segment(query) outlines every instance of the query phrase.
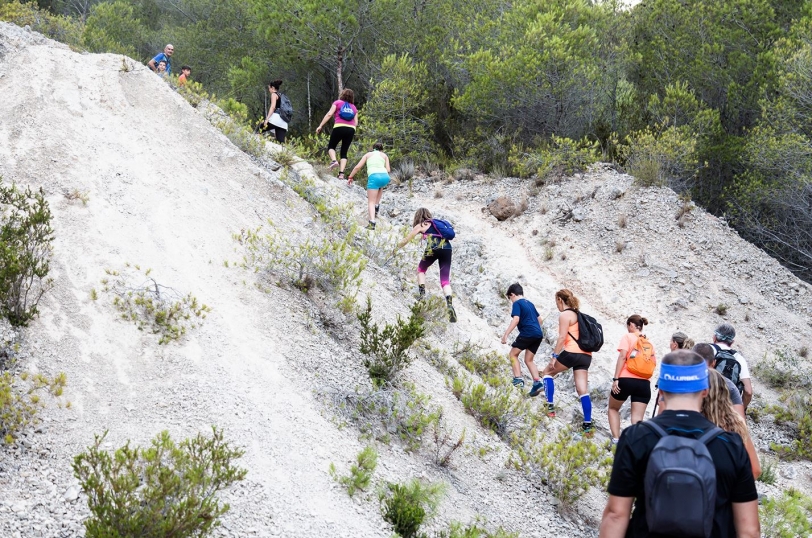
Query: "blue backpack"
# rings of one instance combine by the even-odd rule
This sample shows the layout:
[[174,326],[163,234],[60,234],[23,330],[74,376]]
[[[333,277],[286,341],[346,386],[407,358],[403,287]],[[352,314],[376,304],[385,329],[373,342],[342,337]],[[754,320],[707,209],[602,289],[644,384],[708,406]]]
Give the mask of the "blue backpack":
[[448,221],[441,219],[432,219],[432,223],[442,238],[446,240],[451,240],[455,238],[455,231],[452,225]]
[[345,101],[344,102],[339,111],[339,117],[344,120],[349,121],[353,120],[356,116],[356,112],[353,107],[349,102]]

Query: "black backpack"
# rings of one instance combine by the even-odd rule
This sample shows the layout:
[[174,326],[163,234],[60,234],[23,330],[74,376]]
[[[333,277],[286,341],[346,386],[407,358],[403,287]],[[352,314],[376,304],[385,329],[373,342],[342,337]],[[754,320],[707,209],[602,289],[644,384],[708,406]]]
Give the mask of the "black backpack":
[[650,454],[644,479],[646,517],[649,533],[688,538],[707,538],[711,536],[716,505],[716,467],[706,446],[724,430],[715,426],[697,439],[668,434],[662,427],[650,420],[642,423],[654,431],[660,438]]
[[711,344],[715,351],[715,359],[714,368],[725,377],[732,381],[736,386],[739,391],[740,395],[744,393],[744,385],[740,378],[741,370],[741,364],[735,357],[736,351],[724,349],[715,344]]
[[291,121],[294,111],[291,103],[288,97],[284,94],[280,92],[277,92],[279,99],[276,111],[284,122],[288,123]]
[[604,342],[602,326],[592,317],[577,310],[571,309],[567,309],[575,312],[577,316],[577,320],[579,329],[579,338],[576,339],[571,333],[567,333],[577,342],[579,348],[586,352],[596,352],[600,350]]

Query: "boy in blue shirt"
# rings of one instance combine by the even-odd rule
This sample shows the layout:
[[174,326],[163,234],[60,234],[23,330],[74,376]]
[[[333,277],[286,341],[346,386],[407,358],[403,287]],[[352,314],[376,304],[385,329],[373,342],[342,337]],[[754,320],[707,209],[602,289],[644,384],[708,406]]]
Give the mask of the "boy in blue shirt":
[[523,297],[523,289],[520,284],[515,283],[509,286],[506,295],[513,305],[511,314],[512,319],[501,340],[501,344],[507,344],[507,336],[518,326],[519,335],[511,345],[510,357],[513,374],[513,385],[520,388],[524,386],[520,365],[518,361],[518,357],[521,351],[525,351],[525,363],[533,379],[533,383],[529,396],[537,396],[543,389],[538,370],[534,362],[534,358],[543,338],[543,333],[541,327],[543,320],[532,303]]

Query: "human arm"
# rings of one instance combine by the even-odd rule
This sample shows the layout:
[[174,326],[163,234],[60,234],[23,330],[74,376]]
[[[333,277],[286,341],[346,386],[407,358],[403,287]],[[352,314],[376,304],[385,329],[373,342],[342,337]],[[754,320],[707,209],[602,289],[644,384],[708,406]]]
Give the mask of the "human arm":
[[348,185],[352,183],[354,176],[362,167],[366,162],[370,153],[366,153],[361,159],[355,167],[353,168],[348,177],[348,182],[347,180]]
[[150,60],[149,61],[147,65],[153,72],[157,72],[157,63],[155,58],[154,58]]
[[740,380],[744,386],[744,390],[742,394],[743,407],[745,411],[749,405],[752,399],[753,395],[753,390],[752,383],[750,378],[744,378]]
[[613,495],[609,495],[608,501],[603,514],[599,530],[599,538],[623,538],[628,528],[634,497],[621,497]]
[[430,223],[423,223],[413,227],[413,228],[409,233],[402,241],[398,243],[397,248],[401,248],[409,242],[419,233],[424,233],[429,227]]
[[391,169],[390,162],[388,155],[385,155],[385,167],[388,173],[391,173]]
[[575,314],[570,311],[564,311],[559,316],[559,334],[553,354],[557,356],[563,350],[568,333],[571,320]]
[[626,359],[627,353],[626,349],[622,348],[618,350],[619,352],[613,377],[613,382],[611,390],[613,394],[620,394],[619,382],[618,380],[623,369]]
[[334,115],[336,111],[336,106],[337,105],[333,104],[316,129],[316,133],[319,134],[324,126]]
[[514,330],[520,321],[520,317],[514,315],[511,320],[501,340],[501,344],[506,344],[508,335]]
[[758,513],[758,500],[740,503],[732,502],[733,519],[737,538],[757,538],[761,537]]
[[757,480],[761,474],[761,467],[757,452],[751,437],[748,435],[744,442],[745,449],[750,459],[751,467],[753,474],[753,478]]

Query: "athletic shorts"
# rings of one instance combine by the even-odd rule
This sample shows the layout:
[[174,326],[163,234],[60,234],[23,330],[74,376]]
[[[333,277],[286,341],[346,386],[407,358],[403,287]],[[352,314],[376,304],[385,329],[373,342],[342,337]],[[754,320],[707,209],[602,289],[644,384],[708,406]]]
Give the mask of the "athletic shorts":
[[390,181],[390,177],[388,173],[374,173],[368,176],[367,187],[365,187],[369,190],[374,190],[383,188],[387,186]]
[[626,377],[621,377],[618,381],[620,392],[616,394],[610,390],[610,394],[613,399],[623,402],[630,398],[633,403],[641,403],[648,404],[651,398],[651,385],[649,380]]
[[542,341],[542,337],[526,337],[520,336],[510,345],[513,347],[521,350],[525,350],[529,351],[534,354],[536,353]]
[[588,370],[591,364],[592,357],[590,355],[579,353],[573,353],[563,350],[562,350],[557,360],[559,362],[568,368],[575,370]]

